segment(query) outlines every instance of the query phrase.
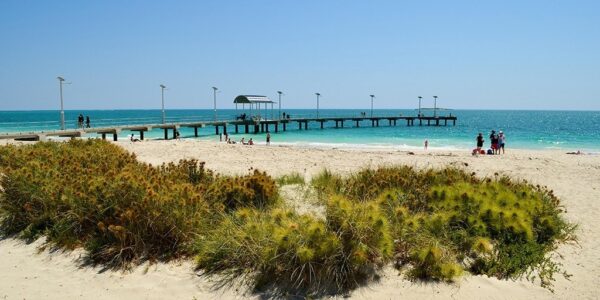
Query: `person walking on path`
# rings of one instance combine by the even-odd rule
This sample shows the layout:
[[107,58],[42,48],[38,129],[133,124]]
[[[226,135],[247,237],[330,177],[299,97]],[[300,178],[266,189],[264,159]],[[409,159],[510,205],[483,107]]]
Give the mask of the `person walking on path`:
[[84,117],[81,113],[78,117],[78,128],[83,128],[84,118]]

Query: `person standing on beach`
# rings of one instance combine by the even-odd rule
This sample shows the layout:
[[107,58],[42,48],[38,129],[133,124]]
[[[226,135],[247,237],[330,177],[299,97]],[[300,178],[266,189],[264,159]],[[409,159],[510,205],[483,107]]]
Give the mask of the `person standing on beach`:
[[266,145],[270,145],[271,136],[270,133],[267,133],[266,138]]
[[492,130],[490,136],[491,144],[491,148],[493,152],[493,154],[497,154],[499,153],[498,146],[498,136],[495,131],[496,130]]
[[424,143],[424,149],[427,150],[428,150],[428,140],[426,139]]
[[475,153],[477,155],[479,155],[481,151],[484,144],[484,139],[482,133],[479,133],[476,139],[477,143],[477,147]]
[[498,140],[498,146],[499,148],[498,153],[499,155],[501,149],[503,155],[504,153],[505,155],[505,141],[506,137],[503,131],[499,131]]
[[91,127],[90,124],[90,117],[88,116],[86,116],[86,128],[90,128]]

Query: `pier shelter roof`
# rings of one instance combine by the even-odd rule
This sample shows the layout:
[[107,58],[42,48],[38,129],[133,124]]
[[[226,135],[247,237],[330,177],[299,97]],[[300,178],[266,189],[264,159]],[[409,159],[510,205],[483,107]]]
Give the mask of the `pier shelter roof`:
[[274,103],[276,102],[270,100],[267,96],[255,95],[239,95],[234,99],[234,103],[237,104],[244,104],[253,103],[253,104],[257,103],[261,104],[262,103]]

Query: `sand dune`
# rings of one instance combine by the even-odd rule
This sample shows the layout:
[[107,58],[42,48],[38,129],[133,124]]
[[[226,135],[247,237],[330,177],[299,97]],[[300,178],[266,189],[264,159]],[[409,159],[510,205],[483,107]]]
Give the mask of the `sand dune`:
[[[595,224],[600,218],[600,155],[567,155],[562,151],[542,151],[516,150],[502,156],[472,157],[468,153],[444,151],[419,151],[412,155],[406,152],[387,150],[375,150],[314,149],[285,146],[254,146],[230,145],[206,141],[184,140],[180,141],[149,141],[138,143],[118,142],[126,149],[135,153],[140,160],[154,164],[179,160],[183,158],[196,158],[206,162],[208,167],[222,173],[244,173],[253,168],[261,169],[275,176],[296,171],[308,178],[325,168],[341,172],[349,172],[365,167],[396,164],[405,164],[421,168],[434,168],[452,165],[474,172],[481,176],[495,176],[496,173],[527,180],[553,189],[568,211],[566,217],[580,226],[578,233],[580,246],[562,245],[558,251],[565,257],[561,261],[572,276],[570,281],[558,276],[553,293],[525,280],[505,281],[483,276],[467,276],[456,284],[422,284],[405,281],[391,268],[386,269],[380,282],[352,292],[351,298],[361,299],[449,299],[553,299],[597,299],[597,287],[600,283],[600,228]],[[77,259],[81,252],[62,253],[36,252],[41,240],[29,246],[13,239],[0,241],[0,299],[49,299],[78,298],[111,299],[220,299],[258,298],[262,295],[248,294],[236,289],[214,289],[210,280],[195,275],[191,261],[165,264],[145,265],[126,273],[109,271],[88,267],[80,268]]]

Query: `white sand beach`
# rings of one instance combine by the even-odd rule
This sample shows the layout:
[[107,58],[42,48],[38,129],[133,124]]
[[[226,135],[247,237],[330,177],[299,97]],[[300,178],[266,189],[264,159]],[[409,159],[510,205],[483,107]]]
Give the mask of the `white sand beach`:
[[[467,275],[456,284],[436,283],[427,284],[410,282],[398,275],[394,268],[387,268],[381,281],[351,292],[350,298],[360,299],[568,299],[596,299],[600,282],[600,227],[596,225],[600,217],[600,155],[568,155],[563,151],[508,150],[507,155],[472,157],[468,152],[452,151],[416,151],[412,153],[392,150],[328,149],[303,148],[287,146],[246,146],[194,140],[171,141],[117,142],[124,148],[135,153],[141,161],[156,164],[187,158],[195,158],[206,162],[207,167],[221,173],[238,174],[254,169],[263,170],[274,176],[298,172],[307,179],[325,168],[339,172],[347,173],[361,168],[403,164],[423,168],[455,166],[483,176],[507,175],[515,179],[524,179],[536,184],[548,186],[561,200],[567,211],[566,218],[578,224],[579,245],[562,245],[558,252],[564,259],[556,258],[572,276],[569,281],[558,274],[553,293],[527,280],[506,281],[480,276]],[[215,289],[210,279],[199,277],[194,273],[192,261],[186,261],[139,266],[130,272],[108,271],[90,267],[80,267],[77,260],[81,253],[77,251],[66,253],[37,250],[42,241],[27,245],[15,239],[0,240],[0,299],[241,299],[262,297],[236,288]]]

